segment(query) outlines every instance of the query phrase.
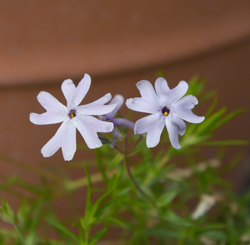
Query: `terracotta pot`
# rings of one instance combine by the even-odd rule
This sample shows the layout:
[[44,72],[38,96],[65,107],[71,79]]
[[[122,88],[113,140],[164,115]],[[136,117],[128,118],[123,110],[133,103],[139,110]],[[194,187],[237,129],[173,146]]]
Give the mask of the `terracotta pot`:
[[46,2],[39,0],[34,2],[26,0],[22,1],[5,0],[0,2],[0,28],[1,32],[0,47],[0,84],[13,84],[43,82],[50,82],[68,77],[81,77],[83,73],[87,72],[93,76],[106,76],[110,74],[135,71],[152,67],[157,67],[213,51],[219,48],[224,47],[249,37],[250,29],[250,1],[188,1],[159,0],[155,1],[135,1],[131,0],[120,2],[114,0],[108,1],[86,1],[78,0],[71,2],[64,0],[60,1]]

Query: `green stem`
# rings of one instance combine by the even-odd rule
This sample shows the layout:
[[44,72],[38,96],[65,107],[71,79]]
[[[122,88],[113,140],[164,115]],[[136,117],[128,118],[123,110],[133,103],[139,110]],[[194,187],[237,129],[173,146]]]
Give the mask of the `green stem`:
[[125,153],[121,151],[123,150],[120,150],[115,144],[114,149],[116,149],[119,153],[123,154]]
[[[143,196],[154,206],[157,208],[158,208],[156,204],[153,199],[150,198],[141,188],[134,178],[130,169],[127,159],[127,136],[125,136],[125,149],[124,160],[126,169],[129,177],[132,182],[137,189],[142,195]],[[139,140],[141,140],[140,138]]]
[[16,223],[17,222],[13,222],[12,224],[16,230],[19,236],[21,244],[24,245],[25,245],[24,240],[24,238],[21,231],[19,227]]
[[85,245],[88,245],[89,243],[89,232],[87,229],[85,232]]
[[125,154],[124,160],[127,172],[130,179],[134,185],[137,189],[142,195],[143,196],[154,206],[157,208],[158,208],[156,204],[153,199],[152,199],[143,191],[134,178],[131,172],[129,165],[127,161],[127,158]]
[[95,150],[96,158],[99,170],[100,171],[104,182],[107,187],[108,181],[108,180],[107,176],[105,172],[105,169],[104,169],[100,155],[100,153],[98,149]]

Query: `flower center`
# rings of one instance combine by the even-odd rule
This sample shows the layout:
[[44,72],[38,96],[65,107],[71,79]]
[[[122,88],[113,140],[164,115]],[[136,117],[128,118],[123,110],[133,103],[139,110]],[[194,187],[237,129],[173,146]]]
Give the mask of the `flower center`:
[[163,107],[162,112],[162,113],[164,116],[168,116],[170,112],[170,111],[167,107]]
[[70,111],[68,114],[70,118],[71,119],[76,116],[76,110],[73,109],[71,110]]

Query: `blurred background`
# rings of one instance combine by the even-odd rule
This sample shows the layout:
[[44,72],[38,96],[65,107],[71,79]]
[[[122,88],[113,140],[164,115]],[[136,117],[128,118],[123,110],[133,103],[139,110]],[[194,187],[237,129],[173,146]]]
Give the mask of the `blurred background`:
[[[65,103],[60,87],[63,79],[72,78],[76,85],[86,72],[92,77],[92,86],[83,103],[90,102],[109,92],[113,94],[122,94],[126,99],[140,95],[134,84],[143,79],[154,82],[157,76],[157,71],[162,70],[171,88],[175,87],[180,80],[189,80],[194,74],[207,79],[206,91],[217,90],[219,98],[219,107],[226,105],[229,111],[244,107],[247,111],[220,130],[214,137],[224,139],[250,139],[250,117],[248,109],[250,102],[250,1],[246,0],[233,1],[229,0],[203,0],[197,1],[155,0],[119,1],[77,0],[73,1],[63,0],[46,1],[42,0],[29,1],[0,0],[0,108],[1,112],[0,131],[1,176],[7,178],[14,174],[20,174],[32,182],[38,182],[37,177],[26,171],[7,163],[4,159],[6,157],[36,166],[47,163],[63,164],[61,150],[49,159],[44,159],[40,152],[41,148],[56,132],[58,125],[40,126],[33,125],[29,120],[29,112],[40,113],[44,111],[35,96],[42,90],[50,92],[63,103]],[[231,177],[234,182],[240,181],[245,170],[241,169]],[[208,106],[195,107],[194,113],[203,115]],[[86,151],[78,151],[74,159],[82,159],[90,153]],[[73,175],[77,177],[83,176],[85,172],[76,171]],[[84,202],[84,195],[80,195],[78,203]],[[61,212],[67,212],[64,207],[60,206]],[[124,116],[129,110],[123,107]],[[247,154],[248,149],[245,145],[244,149]]]

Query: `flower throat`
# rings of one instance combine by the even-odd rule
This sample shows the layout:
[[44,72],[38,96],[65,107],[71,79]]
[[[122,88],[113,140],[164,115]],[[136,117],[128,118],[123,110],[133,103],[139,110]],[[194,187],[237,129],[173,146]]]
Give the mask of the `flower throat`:
[[164,116],[168,116],[170,112],[170,110],[165,106],[164,108],[163,106],[162,113]]
[[70,110],[70,112],[68,114],[70,118],[71,119],[75,117],[76,115],[76,110]]

